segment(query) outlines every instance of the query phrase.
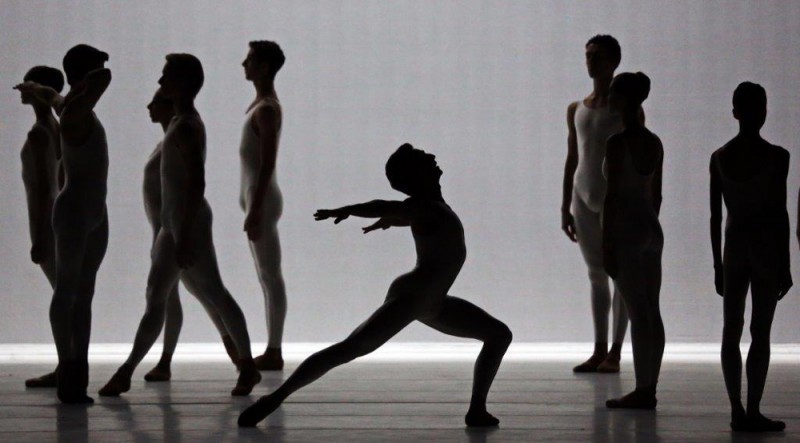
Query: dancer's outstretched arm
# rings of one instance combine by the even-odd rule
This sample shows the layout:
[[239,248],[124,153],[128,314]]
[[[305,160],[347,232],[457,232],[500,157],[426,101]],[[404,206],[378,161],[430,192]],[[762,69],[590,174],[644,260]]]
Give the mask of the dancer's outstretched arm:
[[47,86],[41,85],[32,81],[26,81],[26,82],[15,85],[14,89],[24,92],[31,93],[35,99],[44,103],[56,110],[59,114],[63,106],[64,98],[55,90]]
[[334,223],[338,223],[346,219],[350,216],[354,216],[366,218],[384,218],[393,220],[396,223],[405,223],[403,224],[392,224],[396,226],[404,226],[409,224],[419,216],[419,210],[409,200],[401,201],[374,200],[369,202],[342,207],[335,209],[319,209],[314,215],[315,219],[319,221],[334,217]]

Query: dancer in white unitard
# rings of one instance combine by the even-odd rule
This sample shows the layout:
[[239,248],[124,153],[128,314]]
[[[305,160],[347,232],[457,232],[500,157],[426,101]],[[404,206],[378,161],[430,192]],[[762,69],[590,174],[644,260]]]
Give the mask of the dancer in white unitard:
[[471,303],[447,294],[466,260],[466,248],[463,227],[458,217],[442,197],[439,181],[442,173],[433,156],[404,143],[389,159],[386,165],[386,175],[394,189],[410,196],[404,201],[375,201],[334,209],[320,209],[314,214],[317,220],[333,219],[336,224],[350,216],[380,218],[372,225],[364,228],[365,233],[379,228],[386,229],[392,226],[407,226],[411,228],[417,252],[417,263],[414,269],[398,278],[391,284],[384,303],[347,338],[307,358],[283,384],[270,394],[262,397],[241,414],[238,422],[240,426],[253,426],[277,409],[288,396],[319,378],[331,369],[374,351],[415,320],[450,335],[480,340],[484,343],[475,365],[471,405],[465,419],[467,426],[496,426],[500,421],[487,412],[486,402],[489,389],[512,338],[511,332],[506,325]]
[[[161,358],[155,367],[145,375],[145,381],[168,381],[171,377],[171,363],[182,325],[183,313],[178,291],[178,280],[170,290],[166,306],[164,328],[164,340]],[[159,142],[147,161],[144,169],[143,192],[145,211],[153,232],[153,246],[161,226],[161,159],[163,142]],[[147,107],[152,121],[160,124],[165,133],[174,114],[174,107],[172,102],[157,91]],[[228,354],[235,364],[238,359],[235,346],[220,317],[208,303],[205,298],[199,297],[198,299],[212,320],[215,326],[222,336],[223,343]]]
[[[759,135],[767,115],[767,96],[762,86],[746,81],[737,87],[733,95],[733,114],[739,124],[739,134],[712,154],[710,164],[711,239],[713,252],[716,290],[723,298],[724,319],[721,352],[722,371],[731,407],[731,428],[735,431],[784,431],[785,422],[770,419],[761,414],[760,407],[770,361],[770,334],[777,304],[793,285],[790,269],[790,225],[786,206],[787,192],[786,185],[790,160],[790,152],[765,140]],[[750,329],[751,342],[746,361],[747,389],[746,411],[741,398],[742,359],[740,347],[748,289],[750,289],[752,305]],[[721,229],[723,200],[727,211],[723,250]]]
[[603,212],[603,261],[606,271],[619,286],[630,319],[636,389],[619,399],[607,400],[606,405],[610,408],[652,409],[656,407],[656,387],[660,370],[665,341],[664,329],[659,306],[661,279],[661,257],[664,239],[658,218],[662,200],[662,181],[663,149],[660,139],[642,124],[639,114],[642,102],[649,96],[650,79],[642,73],[624,73],[615,77],[610,86],[609,105],[620,114],[624,130],[610,137],[607,142],[605,168],[607,173],[608,187]]
[[[27,202],[29,231],[32,244],[30,255],[32,262],[40,266],[52,288],[55,288],[56,269],[55,262],[55,243],[51,220],[53,204],[63,183],[63,176],[60,172],[60,161],[61,153],[59,124],[49,104],[42,102],[29,92],[21,91],[21,103],[32,106],[36,119],[21,150],[22,176]],[[48,87],[60,93],[64,85],[63,74],[57,69],[45,66],[36,66],[25,74],[23,82],[33,82]],[[25,381],[26,387],[57,387],[56,371]]]
[[147,307],[138,329],[132,350],[127,360],[100,391],[102,396],[116,396],[129,390],[133,372],[157,339],[165,320],[165,308],[171,290],[180,277],[187,284],[187,289],[199,298],[203,298],[220,316],[237,349],[240,373],[236,385],[230,395],[248,395],[261,378],[253,362],[245,318],[238,305],[224,286],[220,276],[212,238],[212,211],[204,197],[206,144],[205,127],[194,105],[194,99],[202,87],[204,76],[201,62],[191,54],[169,54],[159,82],[161,93],[173,102],[175,113],[166,132],[162,147],[161,164],[161,183],[162,193],[161,228],[153,245],[152,260],[147,290]]
[[281,351],[282,338],[287,308],[286,291],[281,269],[281,250],[277,225],[282,211],[282,196],[277,182],[276,167],[278,148],[282,123],[282,110],[274,86],[275,76],[284,63],[285,57],[279,45],[271,41],[254,41],[249,43],[250,49],[243,63],[246,78],[255,85],[256,97],[249,107],[243,129],[240,147],[241,177],[240,204],[246,215],[244,226],[260,283],[264,292],[268,341],[264,354],[254,358],[259,370],[282,370],[284,364]]
[[58,354],[58,398],[65,403],[92,403],[93,399],[86,395],[89,376],[88,353],[91,325],[91,305],[95,288],[96,274],[105,255],[108,239],[108,221],[106,205],[108,150],[105,132],[93,109],[111,82],[111,71],[103,67],[109,55],[90,46],[82,44],[69,49],[62,63],[71,89],[63,99],[54,89],[29,82],[18,85],[18,90],[32,92],[42,101],[51,105],[60,115],[62,160],[66,182],[54,202],[52,219],[56,248],[56,283],[50,310],[50,320]]
[[[619,372],[620,354],[626,331],[628,319],[624,304],[615,284],[613,298],[609,288],[609,278],[603,268],[601,214],[606,191],[606,181],[602,174],[602,162],[605,157],[605,145],[607,138],[623,129],[619,114],[608,106],[608,90],[615,71],[620,62],[621,54],[618,42],[611,35],[596,35],[587,42],[585,49],[587,71],[593,82],[593,91],[585,99],[570,104],[567,111],[568,137],[568,153],[565,164],[561,213],[562,228],[570,240],[577,242],[587,266],[591,288],[591,302],[595,341],[594,351],[590,359],[573,368],[574,372],[595,372],[614,373]],[[612,314],[612,347],[608,349],[609,310]]]

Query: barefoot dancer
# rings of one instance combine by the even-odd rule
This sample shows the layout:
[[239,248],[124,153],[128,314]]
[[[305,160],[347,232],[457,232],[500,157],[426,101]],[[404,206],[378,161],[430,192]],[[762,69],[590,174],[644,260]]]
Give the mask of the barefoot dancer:
[[93,110],[111,82],[111,72],[103,66],[109,55],[90,46],[82,44],[69,49],[64,58],[63,64],[70,90],[63,99],[54,89],[28,82],[18,85],[18,89],[32,93],[60,113],[62,160],[66,182],[54,202],[52,219],[56,248],[56,284],[50,311],[50,320],[58,354],[58,398],[65,403],[92,403],[93,399],[86,395],[89,376],[88,357],[91,323],[91,303],[94,295],[96,276],[105,254],[108,240],[108,221],[106,207],[108,152],[105,130]]
[[624,73],[615,77],[611,84],[609,100],[611,105],[621,116],[624,130],[608,139],[606,153],[608,188],[603,211],[603,261],[606,271],[618,285],[630,318],[636,390],[618,399],[607,400],[606,405],[610,408],[652,409],[656,407],[656,390],[665,342],[664,329],[659,306],[661,279],[661,256],[663,248],[663,233],[658,219],[661,203],[663,152],[661,140],[641,123],[638,112],[650,89],[650,79],[642,73]]
[[[723,296],[724,321],[721,356],[723,373],[732,411],[730,426],[735,431],[783,431],[785,422],[768,419],[760,413],[760,405],[770,361],[770,333],[777,303],[792,286],[789,252],[790,244],[790,230],[786,201],[786,186],[789,164],[789,152],[764,140],[759,134],[767,115],[767,92],[759,85],[745,81],[737,87],[733,96],[733,114],[739,123],[739,134],[711,155],[710,168],[711,235],[717,293]],[[741,400],[741,380],[742,366],[740,346],[748,286],[752,292],[751,343],[746,362],[747,384],[747,410]],[[727,210],[724,251],[720,229],[723,199]]]
[[332,219],[338,223],[350,216],[380,218],[372,225],[363,229],[365,233],[379,228],[386,229],[392,226],[410,226],[416,247],[418,258],[416,268],[393,281],[382,306],[344,340],[311,356],[302,363],[283,385],[245,410],[239,418],[239,426],[253,426],[270,414],[291,394],[319,378],[333,368],[374,351],[415,320],[447,334],[481,340],[484,344],[475,366],[471,405],[465,419],[467,426],[495,426],[500,422],[485,409],[489,389],[512,337],[508,327],[468,301],[447,294],[467,257],[463,228],[458,217],[443,199],[439,182],[441,172],[433,156],[404,143],[389,159],[386,165],[386,174],[393,188],[410,196],[406,201],[375,201],[329,210],[318,210],[314,217],[318,220]]
[[188,288],[197,298],[204,298],[218,313],[235,344],[240,360],[240,375],[231,395],[247,395],[261,378],[252,358],[249,338],[243,313],[223,284],[219,272],[212,239],[212,215],[210,207],[204,197],[205,183],[205,129],[193,101],[203,85],[203,71],[199,59],[189,54],[169,54],[160,81],[161,93],[173,102],[175,114],[166,132],[162,148],[161,169],[162,203],[161,219],[162,225],[153,247],[152,261],[147,290],[147,308],[139,326],[131,353],[128,359],[100,391],[102,396],[116,396],[129,390],[133,372],[157,339],[165,319],[165,307],[171,290],[179,278],[189,283]]
[[[145,381],[166,381],[171,379],[171,373],[170,366],[182,325],[183,317],[182,308],[178,292],[178,281],[170,290],[166,306],[164,329],[164,341],[161,359],[155,367],[145,375]],[[163,142],[159,142],[147,161],[144,171],[143,192],[145,211],[153,232],[153,245],[161,227],[161,159]],[[160,124],[165,133],[174,114],[173,103],[158,90],[147,107],[152,121]],[[225,348],[234,363],[238,360],[235,346],[219,316],[203,297],[198,298],[221,334]]]
[[285,61],[284,53],[276,43],[269,41],[253,41],[243,65],[246,79],[254,83],[256,91],[256,98],[248,109],[240,146],[241,166],[241,185],[240,204],[246,215],[244,226],[265,298],[268,341],[264,354],[254,359],[259,370],[282,370],[284,365],[281,352],[281,345],[287,306],[286,291],[281,269],[281,251],[277,225],[282,211],[282,197],[276,177],[276,165],[282,118],[282,110],[274,86],[275,77]]
[[[23,104],[30,105],[33,109],[36,120],[28,135],[21,152],[22,174],[27,202],[30,238],[32,242],[30,257],[32,261],[40,266],[52,288],[55,289],[56,272],[54,235],[52,228],[52,207],[63,182],[60,172],[60,160],[61,154],[59,125],[49,104],[37,99],[34,94],[21,90],[21,100]],[[36,66],[28,71],[24,77],[23,82],[34,82],[40,85],[51,88],[58,93],[62,91],[64,84],[63,74],[57,69],[44,66]],[[57,387],[56,371],[25,381],[26,387]]]

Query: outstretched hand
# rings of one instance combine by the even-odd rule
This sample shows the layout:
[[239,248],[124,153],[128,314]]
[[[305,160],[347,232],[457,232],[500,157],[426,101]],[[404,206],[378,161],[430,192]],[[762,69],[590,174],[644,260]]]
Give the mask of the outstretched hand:
[[336,225],[350,216],[344,208],[339,208],[337,209],[319,209],[315,212],[314,217],[316,221],[324,220],[330,218],[334,218],[334,222]]
[[364,234],[365,234],[378,229],[386,230],[392,226],[391,222],[385,218],[381,218],[371,225],[362,228]]

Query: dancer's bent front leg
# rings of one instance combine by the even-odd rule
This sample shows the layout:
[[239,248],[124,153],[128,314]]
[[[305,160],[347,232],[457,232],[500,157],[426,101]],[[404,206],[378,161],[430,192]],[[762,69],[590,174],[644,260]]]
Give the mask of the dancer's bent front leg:
[[454,336],[477,339],[482,341],[483,345],[475,364],[472,396],[469,410],[465,418],[466,426],[495,426],[499,424],[499,420],[487,412],[486,403],[489,390],[500,365],[503,357],[512,340],[512,333],[506,325],[470,302],[453,296],[447,296],[440,312],[435,318],[422,321],[427,325],[443,333]]
[[287,397],[299,389],[313,382],[332,369],[374,351],[403,329],[415,319],[414,301],[409,298],[397,297],[387,301],[351,334],[344,340],[308,357],[282,385],[270,394],[262,397],[241,414],[238,421],[239,426],[246,427],[254,426],[278,408]]

